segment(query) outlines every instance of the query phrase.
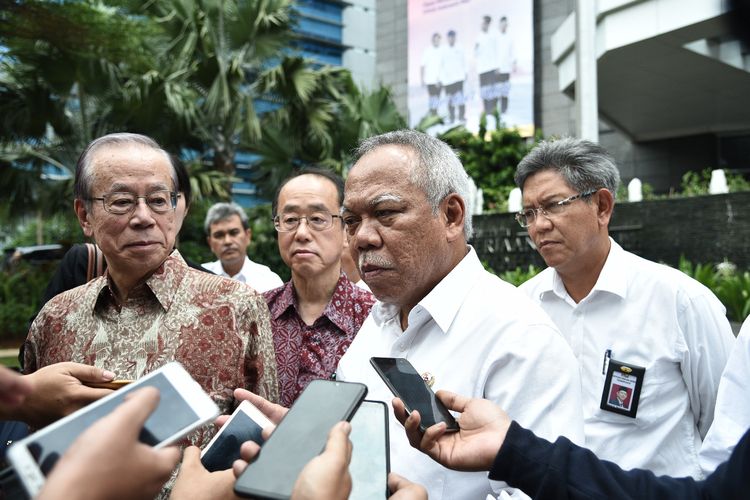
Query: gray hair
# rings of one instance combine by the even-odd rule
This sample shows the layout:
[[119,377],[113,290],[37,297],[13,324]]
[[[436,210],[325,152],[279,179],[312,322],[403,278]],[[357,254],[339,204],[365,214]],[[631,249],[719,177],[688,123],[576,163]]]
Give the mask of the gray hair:
[[580,193],[596,189],[605,188],[615,195],[620,181],[620,175],[613,159],[604,148],[588,140],[567,137],[556,140],[542,141],[523,158],[517,168],[515,176],[516,185],[522,189],[524,184],[528,177],[540,171],[547,170],[553,170],[559,172],[569,186]]
[[211,225],[223,220],[227,219],[235,215],[239,216],[242,225],[245,230],[249,228],[249,223],[247,214],[241,206],[233,202],[228,203],[217,203],[211,206],[207,212],[204,224],[204,229],[207,235],[210,235],[210,229]]
[[[416,153],[418,162],[411,172],[411,182],[420,188],[425,194],[432,208],[433,214],[437,215],[440,203],[450,194],[455,193],[459,195],[466,205],[470,198],[470,179],[456,153],[448,144],[436,138],[424,133],[409,129],[404,129],[379,135],[363,140],[354,151],[354,158],[355,162],[378,147],[389,145],[397,145],[409,147]],[[464,211],[464,236],[468,240],[473,236],[472,215],[467,204]]]
[[74,195],[76,199],[83,200],[86,205],[87,209],[90,209],[90,199],[93,181],[92,163],[92,159],[94,155],[99,149],[115,145],[130,144],[138,144],[153,149],[162,153],[170,164],[172,181],[175,190],[179,190],[179,185],[174,165],[171,156],[158,143],[148,136],[132,133],[113,133],[98,138],[89,143],[82,153],[77,162],[76,166],[74,182]]

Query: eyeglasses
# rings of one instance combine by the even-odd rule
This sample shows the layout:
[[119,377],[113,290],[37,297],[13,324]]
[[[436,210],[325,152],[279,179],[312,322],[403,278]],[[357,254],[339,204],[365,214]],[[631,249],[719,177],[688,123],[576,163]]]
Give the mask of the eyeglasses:
[[597,189],[571,196],[560,201],[549,203],[540,207],[527,209],[517,213],[515,218],[522,228],[528,228],[536,219],[539,213],[543,215],[548,219],[552,216],[562,214],[567,206],[579,199],[583,199],[596,193],[598,189]]
[[308,227],[316,231],[322,231],[332,227],[334,218],[343,218],[339,215],[334,215],[325,211],[315,212],[307,216],[300,216],[296,214],[287,214],[277,215],[273,220],[275,229],[279,232],[288,232],[295,231],[299,226],[303,219],[307,220]]
[[88,199],[95,201],[102,201],[104,209],[111,214],[120,215],[132,214],[137,206],[138,199],[143,199],[151,211],[158,214],[162,214],[175,209],[177,200],[182,194],[166,190],[158,190],[143,196],[139,196],[133,193],[127,192],[114,192],[105,194],[101,197],[93,197]]

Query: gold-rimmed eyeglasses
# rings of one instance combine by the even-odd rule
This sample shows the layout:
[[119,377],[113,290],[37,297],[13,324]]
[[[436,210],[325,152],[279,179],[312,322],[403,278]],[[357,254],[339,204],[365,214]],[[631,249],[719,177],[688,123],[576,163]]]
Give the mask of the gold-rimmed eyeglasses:
[[549,219],[552,216],[558,215],[563,213],[568,205],[577,200],[586,198],[596,193],[600,189],[596,189],[577,194],[556,202],[552,202],[536,208],[531,208],[523,210],[515,215],[515,218],[521,227],[526,228],[530,226],[535,221],[539,214],[544,216]]
[[88,200],[97,201],[101,201],[105,210],[110,213],[116,215],[120,215],[133,214],[139,199],[143,199],[151,211],[158,214],[162,214],[175,209],[177,200],[182,194],[167,190],[155,191],[143,196],[139,196],[130,192],[115,192],[107,193],[99,197],[92,197]]

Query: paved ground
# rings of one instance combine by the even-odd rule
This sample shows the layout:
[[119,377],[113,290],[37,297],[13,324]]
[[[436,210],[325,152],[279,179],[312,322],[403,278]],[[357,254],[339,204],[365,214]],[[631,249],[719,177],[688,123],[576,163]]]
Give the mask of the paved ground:
[[6,349],[0,349],[0,357],[18,356],[19,349],[17,348],[8,348]]

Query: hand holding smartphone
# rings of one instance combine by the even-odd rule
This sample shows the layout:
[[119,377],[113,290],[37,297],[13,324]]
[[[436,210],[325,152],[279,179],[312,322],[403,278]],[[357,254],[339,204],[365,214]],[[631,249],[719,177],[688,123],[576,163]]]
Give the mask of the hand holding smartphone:
[[246,441],[253,441],[261,445],[265,442],[261,434],[263,429],[274,424],[248,401],[243,401],[236,409],[212,439],[201,452],[201,462],[208,471],[212,472],[230,469],[234,461],[240,458],[240,446]]
[[247,467],[235,484],[235,492],[238,496],[271,499],[286,499],[290,497],[297,477],[306,464],[324,449],[330,431],[334,424],[343,420],[350,420],[366,395],[367,387],[362,384],[320,380],[315,380],[309,384],[263,446],[256,460]]
[[8,458],[16,470],[20,479],[31,497],[37,495],[44,483],[46,477],[62,455],[83,432],[100,419],[109,414],[122,403],[126,395],[141,387],[148,386],[156,387],[161,395],[157,408],[147,419],[140,433],[139,440],[144,443],[159,448],[172,443],[194,429],[214,418],[218,413],[218,407],[179,363],[173,362],[143,377],[136,382],[106,396],[13,444],[8,451]]
[[388,358],[374,357],[370,359],[371,364],[395,396],[401,399],[408,413],[417,409],[421,417],[420,428],[423,432],[428,428],[440,422],[445,422],[448,432],[456,432],[459,428],[455,419],[449,411],[437,397],[420,375],[406,358]]

